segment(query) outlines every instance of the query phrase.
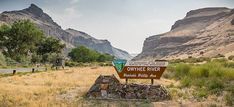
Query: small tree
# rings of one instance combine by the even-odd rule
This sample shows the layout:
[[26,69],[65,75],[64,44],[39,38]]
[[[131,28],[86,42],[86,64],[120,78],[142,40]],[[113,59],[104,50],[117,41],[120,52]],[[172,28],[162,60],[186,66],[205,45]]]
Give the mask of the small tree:
[[69,58],[70,56],[72,60],[78,62],[89,62],[89,56],[90,52],[89,49],[83,46],[80,46],[80,47],[72,49],[72,51],[68,54]]
[[55,58],[53,57],[57,56],[63,52],[61,51],[65,48],[65,44],[61,44],[60,40],[56,39],[52,37],[45,37],[45,39],[44,37],[39,45],[38,44],[37,54],[41,56],[42,57],[41,62],[45,63],[48,62],[53,62],[51,58]]
[[40,43],[41,40],[44,35],[42,31],[38,29],[35,25],[28,20],[19,20],[21,21],[17,21],[12,24],[11,27],[4,25],[0,28],[1,29],[0,32],[1,38],[2,38],[0,43],[3,50],[4,55],[13,59],[19,62],[21,61],[20,57],[27,57],[28,55],[36,50],[36,45]]
[[41,55],[48,53],[61,53],[63,48],[65,48],[65,44],[61,44],[60,42],[61,41],[52,37],[44,37],[41,41],[39,45],[38,44],[38,48],[37,52],[40,56]]
[[106,59],[105,55],[101,54],[103,55],[99,55],[99,57],[97,59],[98,62],[104,62]]
[[[46,62],[45,58],[46,59],[48,59],[49,55],[54,53],[56,54],[60,54],[65,46],[65,45],[61,43],[59,39],[56,39],[52,37],[46,37],[42,31],[38,28],[36,27],[34,23],[30,22],[30,20],[21,20],[15,22],[10,26],[4,25],[0,27],[0,49],[2,49],[4,55],[18,62],[23,63],[28,63],[26,64],[33,62],[33,63],[40,62]],[[41,60],[44,59],[44,61]]]
[[83,46],[78,47],[73,49],[72,50],[68,55],[73,61],[80,62],[91,62],[95,61],[102,62],[109,61],[113,60],[114,57],[108,54],[104,54],[98,53],[98,52],[87,48]]

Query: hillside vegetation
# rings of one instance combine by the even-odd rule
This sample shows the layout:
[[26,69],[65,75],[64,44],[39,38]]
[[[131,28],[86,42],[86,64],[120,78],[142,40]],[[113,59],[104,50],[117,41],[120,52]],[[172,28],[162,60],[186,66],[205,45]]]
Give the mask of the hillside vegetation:
[[31,22],[28,20],[21,20],[15,22],[11,25],[2,25],[0,28],[0,46],[2,54],[0,54],[1,65],[13,65],[18,63],[23,65],[27,65],[35,63],[49,63],[53,61],[55,59],[52,59],[61,55],[62,51],[65,46],[65,45],[61,43],[58,39],[52,37],[48,37]]
[[78,62],[84,62],[82,63],[89,62],[96,62],[94,61],[99,62],[112,61],[114,58],[115,57],[108,54],[102,54],[98,52],[91,49],[89,49],[84,46],[79,46],[79,47],[72,49],[72,50],[68,55],[73,61]]
[[37,63],[46,64],[51,64],[55,62],[58,58],[65,60],[65,57],[68,57],[72,60],[67,60],[66,66],[75,66],[82,65],[82,63],[101,62],[106,62],[110,63],[114,58],[114,56],[104,53],[103,54],[91,49],[84,46],[80,46],[71,50],[68,56],[63,52],[66,45],[61,43],[61,40],[55,38],[51,36],[46,35],[33,23],[29,20],[22,20],[14,22],[12,25],[4,25],[0,26],[0,67],[13,66],[27,67]]
[[[200,100],[204,101],[205,100],[212,95],[218,97],[216,98],[221,97],[224,102],[229,106],[234,104],[234,97],[233,99],[234,93],[234,62],[232,61],[228,61],[228,60],[224,58],[212,59],[207,58],[203,58],[199,60],[192,59],[180,60],[182,62],[177,62],[171,63],[167,69],[167,72],[165,72],[164,77],[169,79],[173,79],[179,81],[180,81],[180,85],[176,86],[172,85],[171,83],[171,87],[176,87],[180,89],[194,89],[188,91],[187,95],[183,96],[183,94],[181,98],[193,98],[199,101]],[[196,63],[193,61],[202,61],[200,60],[208,61],[203,64]],[[176,92],[175,90],[171,92]]]

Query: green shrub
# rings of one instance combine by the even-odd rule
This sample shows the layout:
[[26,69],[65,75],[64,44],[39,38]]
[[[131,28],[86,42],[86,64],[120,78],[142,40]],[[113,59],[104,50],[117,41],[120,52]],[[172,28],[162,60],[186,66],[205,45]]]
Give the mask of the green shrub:
[[200,78],[201,77],[201,73],[198,71],[200,71],[200,67],[196,67],[195,65],[195,67],[193,66],[190,71],[190,72],[188,76],[191,77],[196,78]]
[[224,85],[223,81],[222,81],[218,79],[210,79],[207,83],[208,90],[213,94],[218,94],[223,91],[224,87]]
[[35,64],[36,63],[37,63],[41,62],[42,58],[41,55],[33,54],[32,55],[31,62]]
[[219,58],[217,59],[213,59],[213,62],[221,62],[221,63],[229,61],[225,58]]
[[173,77],[171,75],[172,73],[167,70],[162,74],[163,77],[168,79]]
[[71,52],[70,51],[68,55],[71,59],[72,60],[78,62],[82,62],[84,63],[89,62],[93,62],[97,61],[100,62],[111,61],[115,58],[114,57],[108,54],[102,54],[94,50],[88,48],[84,46],[79,46],[79,47],[72,49]]
[[198,57],[198,62],[201,62],[205,61],[210,62],[211,60],[211,58],[207,57],[200,57],[199,59]]
[[4,55],[0,52],[0,66],[5,66],[6,64],[6,60]]
[[200,88],[204,87],[206,84],[207,79],[203,78],[196,78],[198,79],[194,79],[192,83],[194,85],[199,87]]
[[197,61],[197,59],[195,58],[189,57],[191,58],[185,59],[184,58],[184,62],[189,63],[196,63]]
[[233,106],[234,104],[234,96],[233,98],[234,94],[234,93],[227,93],[229,94],[225,95],[225,102],[227,106]]
[[229,68],[228,70],[227,68],[223,75],[224,79],[229,80],[234,80],[234,72],[233,68],[231,69]]
[[217,55],[213,57],[216,58],[226,57],[222,54],[217,54]]
[[198,72],[200,72],[200,76],[203,77],[209,77],[209,69],[205,67],[200,67],[200,71]]
[[230,84],[232,85],[228,84],[228,87],[225,87],[225,90],[234,94],[234,84]]
[[209,70],[211,71],[209,73],[211,77],[223,77],[223,76],[226,71],[225,72],[224,68],[220,67],[216,67]]
[[31,58],[28,56],[21,55],[23,56],[18,56],[17,59],[20,63],[22,66],[27,66],[25,67],[29,66],[30,62],[31,64]]
[[232,55],[227,58],[230,60],[234,60],[234,55]]
[[173,60],[168,61],[171,63],[178,63],[185,62],[183,60],[179,59],[175,59]]
[[233,98],[234,94],[234,85],[228,85],[230,86],[226,88],[226,92],[227,90],[228,92],[225,97],[226,105],[231,106],[233,106],[234,104],[234,96]]
[[202,57],[196,58],[190,57],[186,59],[181,60],[183,59],[177,59],[171,60],[168,62],[173,63],[183,63],[181,62],[188,63],[195,63],[207,61],[208,62],[212,59],[207,57]]
[[78,64],[76,62],[66,61],[65,64],[65,66],[72,67],[76,66]]
[[195,97],[199,100],[202,98],[207,98],[208,97],[208,93],[206,89],[204,88],[198,88],[196,92],[195,93]]
[[72,61],[66,61],[65,64],[65,66],[72,67],[81,66],[85,66],[85,64]]
[[189,77],[185,77],[181,80],[180,84],[181,82],[181,87],[189,87],[191,85],[192,79]]
[[208,62],[204,64],[193,64],[179,63],[175,63],[169,64],[169,65],[166,72],[169,72],[166,75],[167,78],[174,78],[179,80],[180,82],[180,86],[181,88],[186,87],[191,87],[191,86],[195,87],[196,91],[193,93],[194,97],[200,100],[208,97],[209,94],[219,95],[225,90],[229,94],[225,96],[225,100],[227,105],[233,105],[234,86],[231,84],[234,79],[234,71],[233,67],[234,63],[227,60],[228,59],[222,58],[218,58],[220,59],[215,59],[210,61],[206,61]]
[[8,66],[12,66],[17,64],[18,63],[14,60],[8,57],[6,57],[6,62]]
[[166,71],[164,72],[162,76],[165,78],[172,78],[176,76],[174,76],[175,74],[175,68],[174,64],[169,64],[167,67]]
[[102,62],[97,65],[102,66],[113,66],[111,62],[104,62],[106,63]]
[[[216,61],[212,61],[212,62],[201,65],[200,64],[201,69],[205,69],[200,71],[204,73],[202,74],[207,74],[207,78],[208,76],[211,77],[222,77],[225,71],[225,69],[222,63],[223,63],[223,60],[219,61],[221,60],[217,61],[216,59]],[[209,73],[206,72],[209,71]]]
[[52,63],[60,56],[58,54],[54,53],[45,53],[47,54],[43,54],[42,57],[41,62],[46,63],[47,62]]
[[225,62],[224,65],[224,67],[230,68],[234,68],[234,62]]
[[187,76],[189,72],[191,67],[190,66],[190,65],[182,63],[181,63],[177,65],[176,66],[175,71],[176,69],[175,74],[176,79],[177,78],[181,78],[180,79],[185,76]]

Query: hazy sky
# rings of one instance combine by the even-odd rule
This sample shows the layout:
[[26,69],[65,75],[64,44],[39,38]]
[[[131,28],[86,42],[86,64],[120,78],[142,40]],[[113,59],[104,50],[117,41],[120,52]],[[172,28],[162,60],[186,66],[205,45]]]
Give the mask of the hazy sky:
[[144,40],[148,37],[154,35],[166,32],[170,30],[171,26],[176,20],[181,19],[185,16],[187,12],[193,9],[208,7],[225,7],[234,8],[234,0],[0,0],[0,12],[8,10],[17,10],[22,9],[28,7],[32,3],[34,3],[43,9],[47,13],[51,16],[54,21],[61,25],[63,29],[72,28],[85,32],[96,38],[101,39],[108,39],[112,45],[116,47],[127,51],[130,53],[140,53],[142,49]]

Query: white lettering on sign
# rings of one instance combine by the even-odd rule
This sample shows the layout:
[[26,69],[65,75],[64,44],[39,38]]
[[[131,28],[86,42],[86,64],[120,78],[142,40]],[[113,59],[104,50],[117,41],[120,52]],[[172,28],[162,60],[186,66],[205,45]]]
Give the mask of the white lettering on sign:
[[126,64],[126,66],[160,66],[161,67],[169,65],[168,64],[168,62],[166,61],[156,61],[154,62],[150,61],[152,62],[148,61],[128,61]]
[[147,67],[147,71],[160,71],[160,67]]
[[152,77],[156,78],[157,76],[153,74],[152,74],[148,77]]
[[139,77],[147,78],[148,76],[148,74],[138,74],[138,78]]
[[136,74],[126,74],[126,73],[122,76],[127,77],[136,77]]
[[160,67],[150,67],[152,66],[147,67],[141,66],[137,67],[133,67],[129,66],[131,67],[127,67],[127,71],[160,71]]
[[127,71],[146,71],[146,67],[127,67]]

